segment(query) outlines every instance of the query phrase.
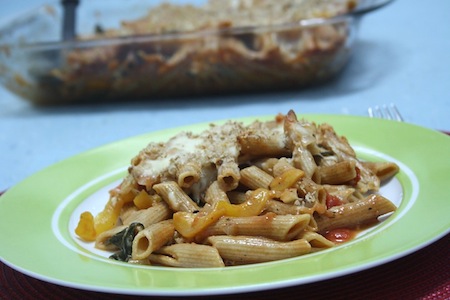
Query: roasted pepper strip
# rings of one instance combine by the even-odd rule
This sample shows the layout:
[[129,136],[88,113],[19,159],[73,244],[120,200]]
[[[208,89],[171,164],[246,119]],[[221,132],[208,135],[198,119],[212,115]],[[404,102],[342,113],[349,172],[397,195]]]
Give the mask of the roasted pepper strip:
[[205,214],[201,212],[196,214],[185,212],[178,212],[173,215],[175,229],[183,236],[187,238],[192,238],[222,217],[223,216],[243,217],[259,215],[264,209],[269,199],[273,197],[273,193],[266,189],[257,189],[250,194],[246,201],[240,204],[231,204],[224,201],[220,201],[215,204],[212,210]]
[[121,194],[117,196],[111,197],[110,199],[101,212],[95,216],[94,221],[94,226],[96,234],[97,235],[103,232],[112,228],[116,225],[120,212],[123,206],[127,203],[133,201],[134,195],[130,192],[126,194]]
[[78,224],[75,230],[75,232],[78,236],[84,240],[88,241],[92,241],[95,240],[96,236],[96,232],[94,226],[94,219],[93,215],[89,212],[84,212],[80,215],[80,219]]
[[306,175],[305,174],[303,170],[297,169],[293,168],[295,169],[290,169],[284,172],[279,176],[274,178],[274,179],[270,184],[270,189],[273,190],[279,191],[283,191],[291,187],[296,183],[302,178]]

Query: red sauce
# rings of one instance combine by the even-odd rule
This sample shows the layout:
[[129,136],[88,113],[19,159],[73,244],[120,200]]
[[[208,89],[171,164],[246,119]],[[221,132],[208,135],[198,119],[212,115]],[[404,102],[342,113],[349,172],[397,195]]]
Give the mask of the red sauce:
[[326,199],[326,203],[327,209],[330,209],[331,207],[338,206],[342,205],[343,203],[339,197],[332,195],[328,193],[327,192]]
[[373,226],[378,223],[378,219],[374,219],[374,220],[367,222],[368,223],[358,225],[356,228],[338,228],[326,231],[323,234],[324,237],[329,240],[333,242],[338,244],[347,242],[353,240],[360,232],[369,228]]
[[338,228],[340,229],[335,229],[325,232],[324,237],[329,240],[335,243],[342,243],[347,242],[351,240],[355,237],[358,232],[357,230],[353,230],[345,228]]

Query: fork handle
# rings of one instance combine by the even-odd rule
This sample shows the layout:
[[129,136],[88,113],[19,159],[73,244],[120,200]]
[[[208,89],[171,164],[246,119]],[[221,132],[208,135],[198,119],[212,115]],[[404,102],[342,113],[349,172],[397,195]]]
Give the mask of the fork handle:
[[76,22],[76,10],[78,3],[79,5],[79,0],[61,0],[61,3],[63,7],[63,15],[62,34],[62,38],[64,41],[67,40],[71,40],[75,38],[76,34],[75,30]]

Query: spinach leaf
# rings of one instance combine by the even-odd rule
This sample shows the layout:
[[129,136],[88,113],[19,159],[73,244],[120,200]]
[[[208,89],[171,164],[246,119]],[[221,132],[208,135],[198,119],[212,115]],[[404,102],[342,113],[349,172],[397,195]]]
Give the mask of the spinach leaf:
[[133,222],[128,227],[111,237],[107,242],[108,244],[112,244],[118,247],[119,251],[110,256],[110,258],[115,260],[127,262],[131,257],[132,247],[132,243],[134,238],[138,233],[144,229],[144,227],[141,223]]

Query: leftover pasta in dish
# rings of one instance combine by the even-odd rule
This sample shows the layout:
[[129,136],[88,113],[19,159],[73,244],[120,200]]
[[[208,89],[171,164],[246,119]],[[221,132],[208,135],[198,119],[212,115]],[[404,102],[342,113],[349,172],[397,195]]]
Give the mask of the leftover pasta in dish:
[[[212,0],[201,6],[163,3],[152,7],[144,17],[136,20],[122,20],[119,28],[109,29],[103,24],[98,25],[95,33],[80,36],[74,48],[62,51],[62,64],[51,69],[41,77],[42,87],[52,89],[47,95],[41,95],[42,101],[49,101],[57,95],[60,102],[70,102],[84,100],[144,98],[163,96],[178,96],[212,94],[241,91],[258,91],[299,87],[321,82],[335,74],[344,66],[350,54],[350,47],[353,41],[353,18],[333,18],[350,12],[356,5],[356,1],[344,0],[225,1]],[[302,20],[313,20],[303,25]]]
[[82,213],[75,232],[82,240],[95,242],[97,248],[116,252],[110,258],[132,263],[178,267],[218,267],[257,263],[290,258],[329,248],[349,239],[352,231],[374,224],[379,217],[397,210],[395,205],[377,192],[381,182],[393,177],[400,169],[394,162],[368,162],[359,159],[345,137],[339,136],[329,124],[317,124],[300,118],[291,110],[285,115],[278,114],[272,121],[255,121],[248,125],[235,121],[229,121],[221,125],[213,124],[201,133],[182,132],[163,142],[151,142],[132,159],[126,176],[118,186],[110,191],[110,197],[103,210],[94,217],[90,212]]
[[261,26],[285,25],[303,20],[320,18],[326,19],[351,12],[357,5],[359,1],[355,0],[279,0],[275,2],[271,0],[208,0],[204,5],[180,4],[165,2],[152,6],[144,16],[135,20],[122,20],[118,29],[104,29],[100,26],[96,28],[95,36],[86,36],[81,38],[97,38],[101,36],[111,37],[148,34],[164,34],[169,33],[192,32],[207,29],[238,28],[252,27],[256,25]]

